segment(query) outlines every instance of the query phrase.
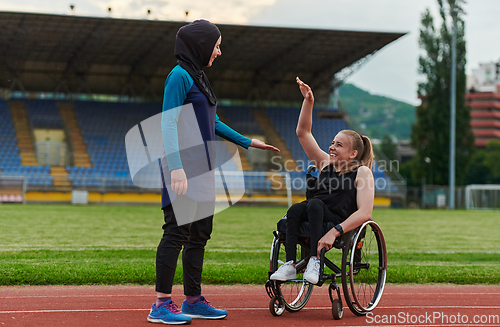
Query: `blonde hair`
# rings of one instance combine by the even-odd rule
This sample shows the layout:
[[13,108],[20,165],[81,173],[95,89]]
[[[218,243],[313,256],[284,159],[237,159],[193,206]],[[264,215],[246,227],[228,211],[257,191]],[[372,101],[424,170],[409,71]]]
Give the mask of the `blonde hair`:
[[348,163],[341,168],[340,174],[342,174],[353,171],[356,168],[362,165],[372,169],[374,157],[373,146],[372,148],[371,140],[366,136],[362,136],[355,131],[351,130],[342,130],[338,133],[342,133],[351,137],[351,149],[357,151],[357,156],[349,163]]

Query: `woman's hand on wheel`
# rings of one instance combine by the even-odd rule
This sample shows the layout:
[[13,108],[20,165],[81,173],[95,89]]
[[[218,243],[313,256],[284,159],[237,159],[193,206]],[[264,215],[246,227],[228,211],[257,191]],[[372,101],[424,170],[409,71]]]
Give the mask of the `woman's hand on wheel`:
[[300,77],[296,77],[296,81],[299,86],[301,92],[303,96],[306,100],[309,100],[314,101],[314,98],[313,93],[310,87],[302,81],[298,78]]
[[278,152],[280,152],[281,151],[277,148],[271,145],[269,145],[257,139],[252,139],[250,146],[251,147],[252,147],[264,150],[270,150]]
[[333,244],[336,238],[331,232],[328,232],[318,241],[317,254],[319,257],[322,248],[325,248],[327,252],[328,251],[333,247]]
[[188,187],[186,175],[183,169],[182,168],[180,169],[176,169],[171,171],[171,189],[179,195],[185,195]]

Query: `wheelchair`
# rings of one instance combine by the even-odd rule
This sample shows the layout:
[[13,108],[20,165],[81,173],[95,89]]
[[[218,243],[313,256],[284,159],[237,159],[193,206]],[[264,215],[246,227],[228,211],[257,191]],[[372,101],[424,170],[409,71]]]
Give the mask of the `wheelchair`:
[[[329,296],[332,306],[332,317],[337,320],[341,319],[343,314],[343,304],[340,289],[336,281],[340,277],[345,302],[351,311],[358,316],[363,316],[375,309],[382,296],[386,280],[387,268],[387,258],[385,241],[380,226],[371,220],[353,230],[344,234],[335,240],[333,247],[341,250],[341,260],[336,253],[337,259],[342,261],[340,267],[335,264],[326,256],[325,249],[320,250],[320,274],[318,284],[312,285],[300,276],[305,272],[310,256],[309,230],[308,221],[301,224],[298,240],[298,260],[296,264],[297,278],[293,280],[283,281],[268,280],[265,285],[267,293],[270,298],[269,308],[271,315],[280,316],[286,311],[297,312],[304,308],[311,296],[314,285],[320,287],[330,279]],[[277,223],[277,230],[273,232],[274,237],[271,248],[269,278],[278,268],[280,261],[285,255],[286,227],[286,215]],[[315,185],[316,179],[311,173],[317,169],[311,165],[307,170],[307,186],[306,199],[312,197],[309,186]],[[323,227],[324,234],[335,226],[332,222],[326,222]]]

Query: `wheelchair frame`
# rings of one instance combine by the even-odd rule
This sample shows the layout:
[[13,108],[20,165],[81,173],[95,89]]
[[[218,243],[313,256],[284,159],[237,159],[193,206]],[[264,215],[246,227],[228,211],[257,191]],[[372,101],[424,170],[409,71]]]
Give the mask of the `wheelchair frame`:
[[[349,308],[355,315],[362,316],[373,310],[380,300],[385,285],[387,269],[387,259],[385,241],[381,229],[374,221],[370,220],[354,230],[346,233],[334,243],[334,247],[342,250],[342,263],[340,268],[325,256],[325,249],[322,249],[320,256],[320,277],[316,286],[322,286],[326,281],[331,280],[329,287],[329,295],[332,306],[332,317],[337,320],[342,318],[343,312],[343,305],[339,286],[337,284],[336,279],[341,277],[344,298]],[[281,316],[285,310],[292,312],[300,311],[307,303],[312,293],[313,285],[301,278],[285,282],[268,280],[266,284],[266,291],[270,298],[269,309],[274,316]],[[286,240],[284,233],[273,231],[274,237],[271,252],[269,278],[278,268],[279,249]],[[310,258],[310,254],[308,238],[304,236],[299,236],[298,241],[301,251],[301,258],[296,265],[297,272],[302,273],[305,269]],[[374,240],[376,244],[377,261],[375,267],[369,261],[373,251],[367,248],[375,244],[371,244]],[[373,282],[376,274],[376,285],[357,285],[358,283]],[[324,266],[332,270],[333,274],[325,274]],[[367,252],[365,258],[363,251]],[[367,230],[368,234],[369,240],[367,240]]]

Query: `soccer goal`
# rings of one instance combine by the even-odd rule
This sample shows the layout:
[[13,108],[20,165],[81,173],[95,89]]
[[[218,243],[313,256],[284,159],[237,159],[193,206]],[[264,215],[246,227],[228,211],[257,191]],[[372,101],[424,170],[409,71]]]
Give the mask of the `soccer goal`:
[[483,185],[476,184],[466,186],[465,191],[465,196],[466,206],[467,210],[500,209],[500,185],[496,184],[496,185],[483,184]]
[[26,183],[26,177],[20,177],[0,175],[0,203],[25,203]]

